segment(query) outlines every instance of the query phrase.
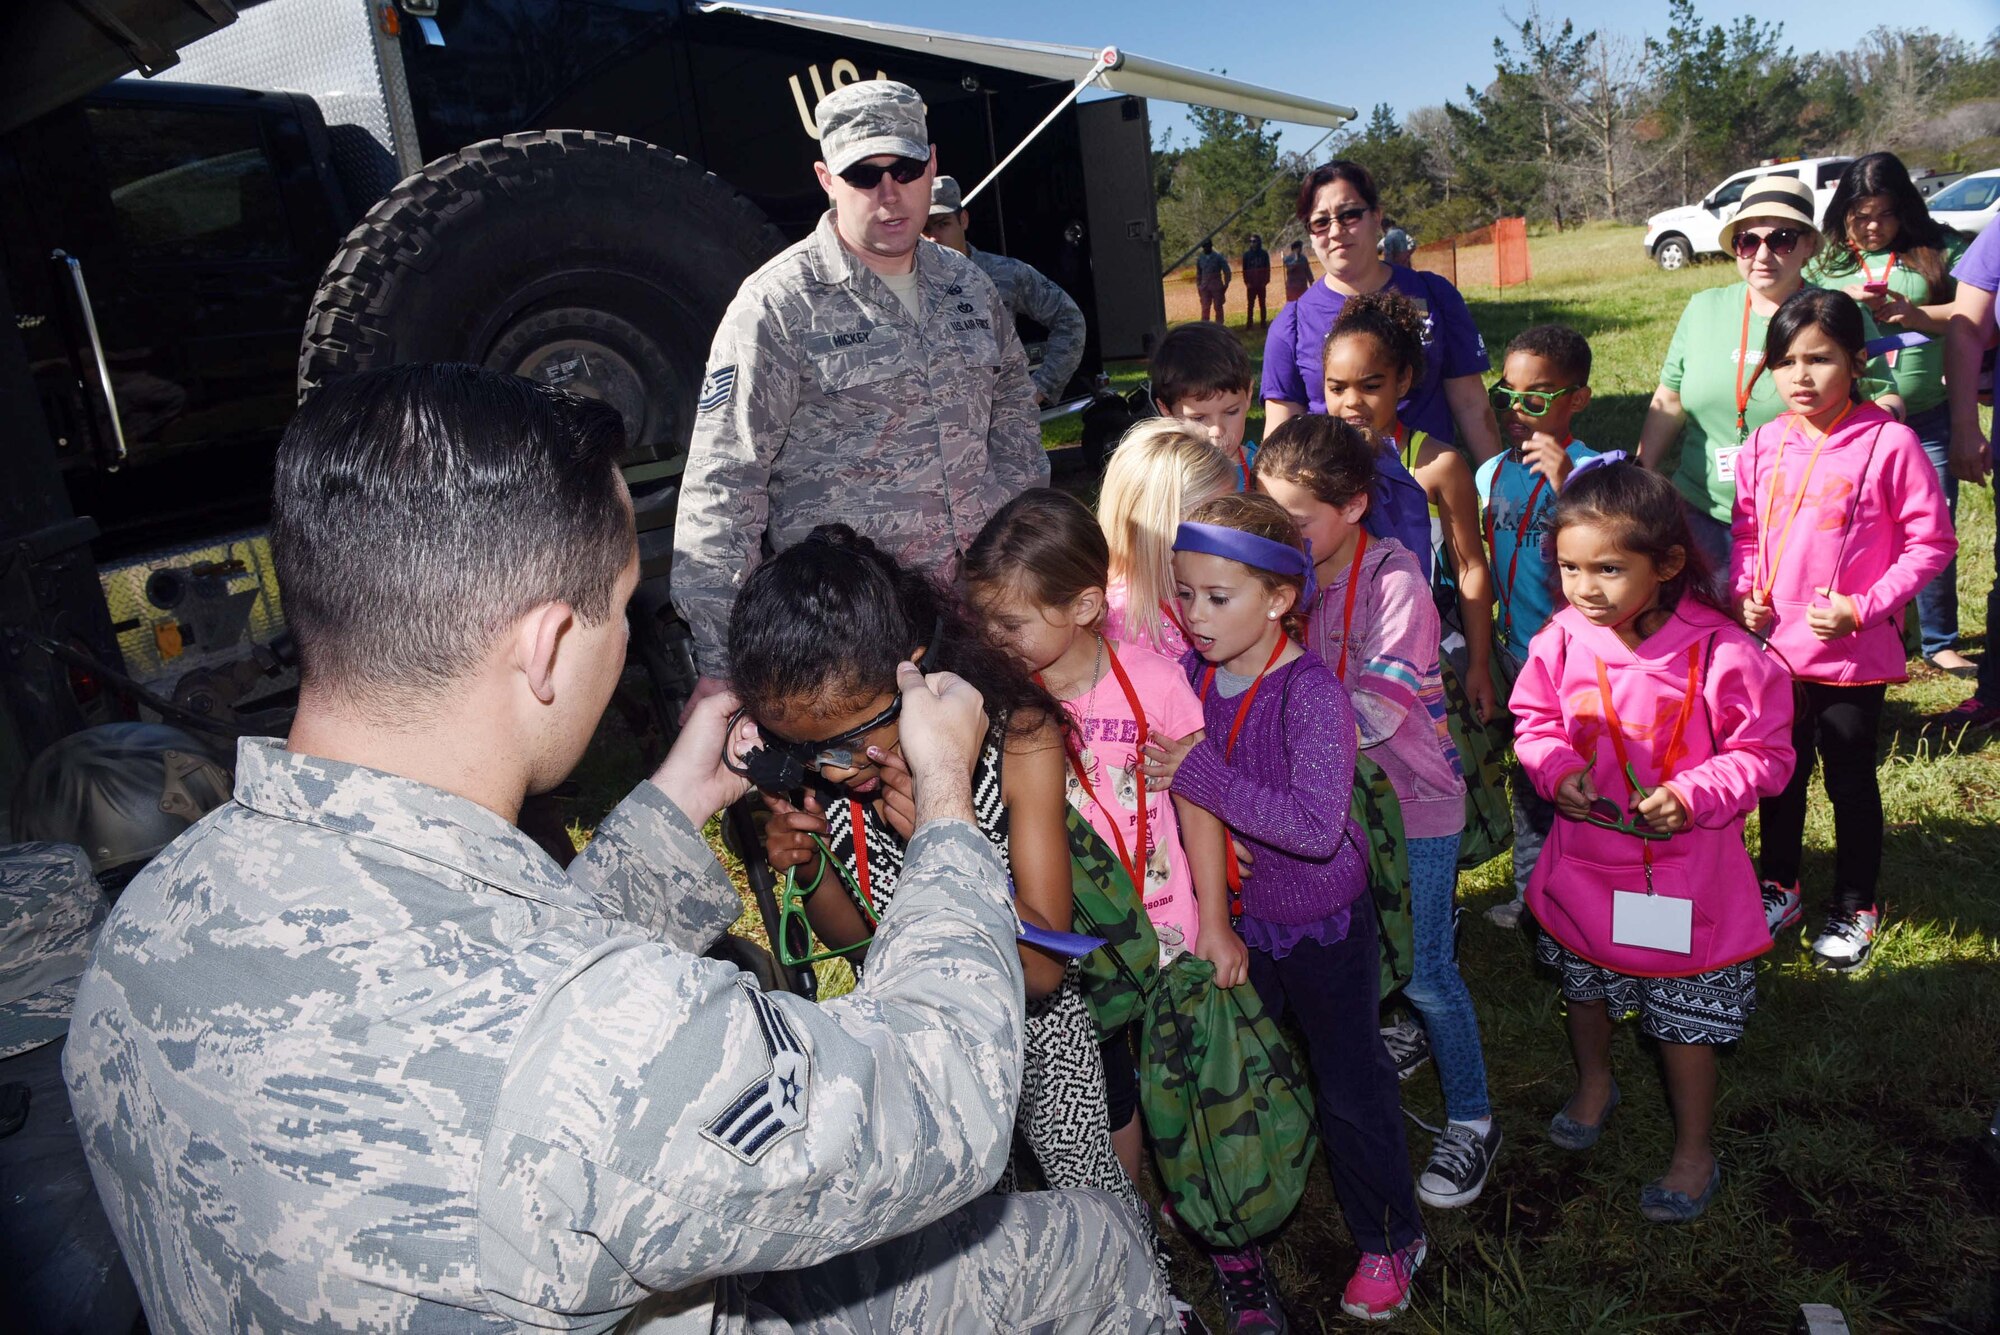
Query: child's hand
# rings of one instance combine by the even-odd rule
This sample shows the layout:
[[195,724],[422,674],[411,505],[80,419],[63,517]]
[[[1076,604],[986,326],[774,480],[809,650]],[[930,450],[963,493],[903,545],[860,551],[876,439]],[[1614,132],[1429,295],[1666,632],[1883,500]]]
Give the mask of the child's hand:
[[1873,309],[1873,316],[1878,323],[1904,327],[1917,313],[1917,307],[1903,294],[1892,290],[1883,294],[1879,302]]
[[1741,621],[1745,628],[1753,634],[1762,634],[1771,623],[1773,616],[1772,608],[1763,598],[1761,594],[1753,593],[1741,601]]
[[1577,771],[1563,778],[1555,791],[1554,800],[1559,812],[1568,819],[1581,821],[1588,817],[1591,806],[1599,797],[1587,769]]
[[1483,723],[1491,721],[1499,708],[1498,693],[1489,669],[1482,667],[1468,668],[1464,685],[1468,698],[1478,719]]
[[1536,431],[1522,446],[1522,459],[1531,470],[1546,479],[1549,485],[1559,491],[1574,468],[1574,463],[1563,446],[1546,432]]
[[1248,950],[1239,936],[1227,925],[1205,924],[1201,928],[1193,954],[1214,965],[1216,986],[1229,988],[1248,982]]
[[1230,837],[1231,847],[1238,865],[1239,879],[1248,880],[1255,861],[1254,855],[1246,845],[1232,834]]
[[1143,773],[1149,788],[1160,791],[1170,790],[1174,775],[1188,752],[1205,737],[1205,731],[1199,729],[1176,741],[1155,729],[1151,729],[1144,750]]
[[1829,608],[1809,608],[1807,615],[1808,626],[1818,638],[1824,641],[1836,639],[1854,633],[1859,627],[1858,614],[1851,598],[1823,586],[1815,591],[1828,600]]
[[871,745],[867,750],[868,757],[876,763],[882,782],[880,793],[883,815],[897,835],[906,842],[914,836],[916,817],[912,776],[907,764],[901,755]]
[[1673,790],[1661,783],[1635,805],[1634,812],[1655,832],[1671,834],[1687,828],[1691,822],[1686,808]]
[[814,795],[808,790],[803,811],[784,798],[766,793],[764,799],[772,814],[765,828],[766,858],[773,870],[779,873],[810,863],[821,854],[812,836],[826,834],[829,826]]

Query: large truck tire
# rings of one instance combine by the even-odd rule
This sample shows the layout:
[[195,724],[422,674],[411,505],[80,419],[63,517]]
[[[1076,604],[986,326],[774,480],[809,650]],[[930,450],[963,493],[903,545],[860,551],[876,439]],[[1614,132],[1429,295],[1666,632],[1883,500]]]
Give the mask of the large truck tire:
[[431,163],[382,198],[349,233],[325,274],[309,315],[299,363],[300,393],[365,369],[418,360],[469,362],[534,378],[603,399],[623,415],[631,448],[625,462],[678,458],[691,432],[695,400],[713,333],[742,280],[786,243],[751,202],[686,158],[629,137],[556,129],[482,141]]

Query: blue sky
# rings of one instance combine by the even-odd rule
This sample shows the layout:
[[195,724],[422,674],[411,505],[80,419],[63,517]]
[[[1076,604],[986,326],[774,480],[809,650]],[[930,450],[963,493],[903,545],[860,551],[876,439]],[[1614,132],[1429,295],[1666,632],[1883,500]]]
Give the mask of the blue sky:
[[[1203,68],[1367,111],[1377,102],[1388,101],[1401,115],[1416,107],[1461,99],[1466,83],[1483,84],[1492,74],[1491,42],[1507,25],[1495,0],[1425,0],[1400,6],[1265,0],[1086,0],[1010,0],[1003,4],[940,0],[777,0],[794,8],[993,37],[1065,42],[1083,46],[1118,45],[1157,59]],[[2000,25],[2000,12],[1990,0],[1932,0],[1909,11],[1851,0],[1816,0],[1812,3],[1758,9],[1762,17],[1784,20],[1785,38],[1798,50],[1835,50],[1851,45],[1873,27],[1892,22],[1957,34],[1977,44]],[[1623,3],[1544,4],[1545,16],[1572,19],[1580,29],[1658,36],[1666,28],[1667,0],[1627,0]],[[1743,6],[1697,0],[1697,11],[1709,22],[1732,22]],[[1306,150],[1322,131],[1287,126],[1281,144],[1288,150]],[[1154,129],[1186,123],[1181,109],[1158,105],[1151,111]],[[1517,1],[1504,7],[1519,18],[1528,6]]]

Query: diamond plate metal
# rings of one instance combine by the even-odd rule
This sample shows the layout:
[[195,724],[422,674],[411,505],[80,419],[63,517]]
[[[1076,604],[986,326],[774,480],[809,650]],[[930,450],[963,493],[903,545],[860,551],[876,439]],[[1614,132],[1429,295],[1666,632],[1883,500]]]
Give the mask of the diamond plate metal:
[[[231,664],[245,657],[250,643],[267,643],[284,628],[280,591],[265,531],[251,530],[203,543],[158,550],[125,562],[99,568],[100,580],[114,627],[133,620],[137,625],[118,632],[118,643],[130,676],[167,694],[175,680],[194,670]],[[227,582],[232,593],[256,589],[258,593],[250,613],[247,638],[231,645],[191,649],[173,658],[163,655],[155,629],[176,620],[175,613],[155,607],[144,592],[151,573],[164,567],[182,568],[206,562],[224,562],[234,558],[249,568]]]

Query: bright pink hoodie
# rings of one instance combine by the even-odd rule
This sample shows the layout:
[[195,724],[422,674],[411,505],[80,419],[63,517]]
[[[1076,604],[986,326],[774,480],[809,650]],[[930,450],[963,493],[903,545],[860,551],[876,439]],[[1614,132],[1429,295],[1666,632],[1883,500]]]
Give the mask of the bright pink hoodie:
[[[1527,902],[1544,928],[1572,953],[1626,975],[1686,977],[1756,956],[1771,948],[1757,878],[1743,842],[1744,819],[1761,798],[1781,792],[1794,769],[1792,681],[1779,663],[1736,623],[1712,609],[1686,598],[1666,624],[1635,649],[1565,606],[1535,638],[1511,696],[1517,755],[1538,792],[1552,800],[1562,779],[1587,767],[1596,791],[1629,812],[1632,799],[1603,706],[1600,665],[1638,782],[1649,790],[1658,784],[1667,758],[1667,782],[1691,815],[1690,827],[1661,842],[1557,816],[1527,889]],[[1651,848],[1653,892],[1694,901],[1691,955],[1612,942],[1612,891],[1646,891],[1645,849]],[[1683,710],[1691,668],[1697,683],[1695,704]],[[1663,757],[1685,712],[1672,758]]]
[[[1858,406],[1834,427],[1814,460],[1818,432],[1789,413],[1755,430],[1735,461],[1737,493],[1733,517],[1732,588],[1738,602],[1764,587],[1776,615],[1765,634],[1794,676],[1841,686],[1904,681],[1907,676],[1901,626],[1904,609],[1922,587],[1949,562],[1957,546],[1943,491],[1915,433],[1872,403]],[[1822,586],[1852,598],[1861,629],[1833,641],[1820,640],[1806,622],[1809,609],[1828,607]]]

